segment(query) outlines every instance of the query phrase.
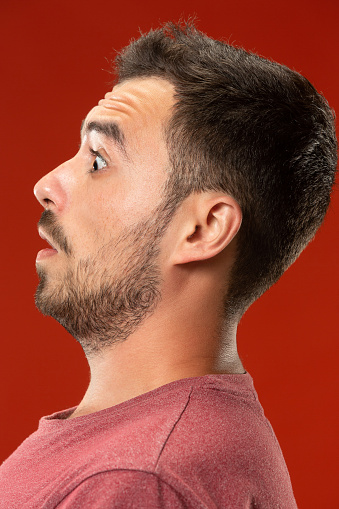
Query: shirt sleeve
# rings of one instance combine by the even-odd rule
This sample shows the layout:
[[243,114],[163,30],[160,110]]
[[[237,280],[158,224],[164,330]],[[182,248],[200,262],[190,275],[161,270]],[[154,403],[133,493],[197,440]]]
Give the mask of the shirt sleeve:
[[150,473],[138,471],[127,471],[115,470],[98,473],[84,480],[74,489],[58,504],[57,509],[138,509],[142,508],[153,509],[188,509],[192,506],[186,504],[182,496],[178,493],[169,485],[160,479],[157,475]]

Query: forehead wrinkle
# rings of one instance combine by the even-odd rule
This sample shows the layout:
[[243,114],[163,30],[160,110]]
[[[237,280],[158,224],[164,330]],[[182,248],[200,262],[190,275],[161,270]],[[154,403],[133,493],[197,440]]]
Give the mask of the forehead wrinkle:
[[138,113],[139,112],[137,108],[133,105],[127,103],[127,102],[120,100],[115,99],[117,98],[108,99],[106,98],[99,101],[98,105],[107,109],[112,110],[118,111],[122,113],[124,113],[128,115],[134,111]]
[[[121,94],[117,94],[114,92],[109,92],[105,94],[105,99],[102,99],[99,103],[99,105],[107,108],[119,111],[128,115],[135,113],[142,116],[143,113],[145,113],[145,107],[147,103],[143,97],[139,97],[143,94],[136,95],[138,94],[127,92],[126,91]],[[147,94],[146,99],[147,101]]]
[[105,98],[98,104],[114,109],[128,113],[132,110],[142,115],[144,114],[148,115],[151,114],[157,117],[161,116],[161,112],[158,108],[162,106],[162,101],[154,101],[154,95],[150,89],[143,89],[139,86],[135,86],[129,91],[112,91],[105,94]]

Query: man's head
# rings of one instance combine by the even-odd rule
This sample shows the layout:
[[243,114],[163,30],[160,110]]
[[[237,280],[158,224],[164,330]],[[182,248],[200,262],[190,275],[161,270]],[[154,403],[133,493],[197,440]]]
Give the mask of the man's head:
[[[168,263],[183,224],[187,223],[186,246],[176,258],[176,263],[203,262],[211,257],[225,262],[225,272],[218,268],[224,290],[222,308],[229,319],[232,314],[237,319],[252,302],[277,280],[310,240],[321,223],[327,209],[336,166],[336,146],[332,113],[326,102],[305,78],[287,68],[210,38],[190,26],[182,28],[170,24],[159,30],[150,32],[125,48],[117,58],[118,85],[88,114],[82,129],[82,143],[78,154],[42,179],[36,186],[36,195],[46,209],[41,218],[42,233],[60,248],[58,256],[38,258],[38,272],[41,278],[36,299],[39,309],[59,320],[83,345],[88,352],[100,349],[102,345],[125,339],[160,303],[164,261]],[[205,225],[199,234],[193,224],[198,217]],[[166,244],[160,244],[167,234]]]

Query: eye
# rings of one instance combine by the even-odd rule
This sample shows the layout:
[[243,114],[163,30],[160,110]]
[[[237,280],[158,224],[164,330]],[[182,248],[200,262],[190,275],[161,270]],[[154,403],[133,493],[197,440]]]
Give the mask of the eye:
[[92,173],[104,169],[106,166],[107,168],[107,163],[100,153],[92,149],[90,149],[90,151],[95,157],[94,162],[93,160],[92,169],[89,171]]
[[97,171],[102,169],[107,166],[107,164],[105,160],[99,155],[95,157],[95,159],[92,167],[93,171]]

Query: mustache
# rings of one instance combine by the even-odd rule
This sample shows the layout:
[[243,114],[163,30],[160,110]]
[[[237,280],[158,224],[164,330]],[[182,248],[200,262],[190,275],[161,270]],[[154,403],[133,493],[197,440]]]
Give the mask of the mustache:
[[57,221],[56,215],[50,210],[44,210],[41,215],[40,219],[37,226],[42,228],[53,244],[66,254],[71,256],[72,250],[61,225]]

